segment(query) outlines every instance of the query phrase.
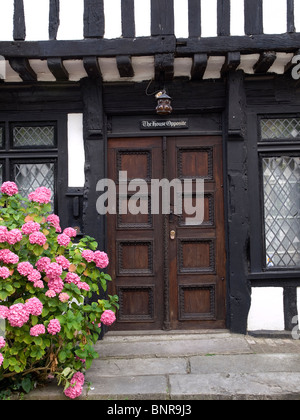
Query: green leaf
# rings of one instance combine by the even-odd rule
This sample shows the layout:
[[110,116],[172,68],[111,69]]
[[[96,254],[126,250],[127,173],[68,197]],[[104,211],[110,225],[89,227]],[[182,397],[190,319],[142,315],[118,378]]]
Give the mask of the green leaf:
[[34,387],[34,385],[32,381],[29,377],[25,377],[27,378],[24,378],[21,384],[22,387],[24,391],[28,394]]

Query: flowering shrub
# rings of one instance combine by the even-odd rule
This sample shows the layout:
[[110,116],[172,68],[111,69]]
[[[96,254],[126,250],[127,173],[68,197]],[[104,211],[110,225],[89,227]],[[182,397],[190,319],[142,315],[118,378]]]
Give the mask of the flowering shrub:
[[46,187],[39,188],[29,195],[28,199],[21,197],[14,182],[6,182],[1,186],[0,209],[0,322],[5,323],[5,332],[0,330],[0,389],[21,378],[24,389],[30,390],[33,381],[42,382],[57,376],[58,384],[63,383],[65,396],[73,399],[81,395],[84,383],[84,372],[91,367],[92,361],[98,356],[93,347],[97,340],[101,331],[101,324],[110,325],[114,322],[118,298],[113,296],[87,304],[85,299],[100,294],[99,286],[105,293],[110,276],[100,271],[108,266],[108,256],[103,252],[97,251],[98,244],[93,238],[86,236],[75,245],[76,230],[72,228],[61,229],[59,217],[51,213],[51,192]]

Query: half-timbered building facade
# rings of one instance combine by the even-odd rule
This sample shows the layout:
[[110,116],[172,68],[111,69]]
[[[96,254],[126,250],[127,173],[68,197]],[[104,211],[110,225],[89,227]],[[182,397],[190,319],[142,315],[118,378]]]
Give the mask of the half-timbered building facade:
[[[300,1],[290,0],[2,0],[0,15],[0,166],[1,181],[14,180],[24,193],[43,185],[53,190],[53,207],[60,217],[62,226],[74,226],[80,234],[94,236],[110,258],[109,272],[113,279],[110,292],[119,294],[120,307],[116,329],[123,330],[200,329],[228,329],[239,334],[257,330],[290,331],[295,327],[300,303],[300,193],[300,89],[298,72],[300,59]],[[175,194],[171,194],[169,211],[151,211],[154,195],[153,180],[191,180],[190,201],[194,207],[203,206],[202,223],[191,223],[185,211],[175,212]],[[101,213],[97,204],[102,196],[101,183],[105,179],[115,181],[117,212]],[[139,196],[139,205],[148,210],[137,214],[123,211],[136,192],[133,184],[139,180],[149,189]],[[172,114],[158,114],[156,94],[165,90],[171,100]],[[204,192],[199,201],[195,189],[196,180],[204,181]],[[127,175],[125,192],[119,173]]]

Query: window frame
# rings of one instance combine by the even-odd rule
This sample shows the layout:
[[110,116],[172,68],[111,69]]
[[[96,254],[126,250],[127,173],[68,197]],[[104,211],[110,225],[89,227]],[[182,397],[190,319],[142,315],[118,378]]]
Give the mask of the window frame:
[[[54,182],[54,210],[56,214],[60,214],[60,210],[64,208],[64,203],[63,203],[68,186],[68,152],[67,113],[49,111],[39,112],[29,112],[25,111],[9,113],[0,111],[0,126],[4,128],[4,147],[0,149],[0,162],[4,164],[3,171],[3,181],[12,180],[13,170],[13,163],[42,163],[51,162],[55,163]],[[46,126],[48,125],[55,125],[55,144],[53,147],[45,146],[14,147],[12,136],[14,126]]]
[[294,266],[285,266],[279,267],[281,266],[268,267],[266,263],[267,252],[266,241],[266,234],[265,211],[265,195],[263,173],[263,158],[278,158],[286,156],[291,157],[300,157],[300,153],[294,152],[289,152],[284,153],[280,152],[268,152],[270,153],[263,152],[259,153],[259,174],[260,178],[261,198],[262,207],[261,211],[262,215],[262,228],[263,242],[262,246],[263,258],[263,271],[267,272],[282,271],[300,271],[300,265]]
[[[264,212],[264,197],[263,174],[261,170],[261,162],[262,156],[300,156],[300,139],[291,141],[283,140],[261,141],[261,134],[260,123],[261,119],[300,118],[300,113],[294,112],[286,106],[286,113],[280,112],[272,111],[270,106],[270,112],[266,113],[256,109],[249,110],[247,114],[247,125],[248,129],[247,138],[247,146],[248,156],[247,160],[248,176],[248,183],[247,185],[250,203],[249,210],[250,224],[249,231],[248,270],[249,272],[248,277],[249,281],[257,287],[267,287],[272,286],[277,287],[296,286],[300,286],[300,267],[292,267],[288,268],[274,267],[271,269],[266,266],[265,239],[264,232],[265,227]],[[277,108],[274,105],[273,110]]]

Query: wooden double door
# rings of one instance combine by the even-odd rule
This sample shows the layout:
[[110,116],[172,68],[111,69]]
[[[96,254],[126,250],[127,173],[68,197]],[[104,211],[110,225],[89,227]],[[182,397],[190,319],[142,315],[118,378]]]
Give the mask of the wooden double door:
[[[108,145],[108,177],[116,183],[116,214],[108,214],[108,251],[110,259],[109,271],[113,279],[108,293],[118,294],[120,303],[115,330],[199,329],[225,328],[225,267],[224,208],[222,142],[222,137],[188,137],[124,138],[110,139]],[[186,210],[185,200],[189,200],[189,205],[200,211],[197,217]],[[157,188],[157,183],[164,179],[165,188]],[[203,181],[205,191],[199,194],[198,188]],[[189,180],[189,190],[185,190],[184,180]]]

